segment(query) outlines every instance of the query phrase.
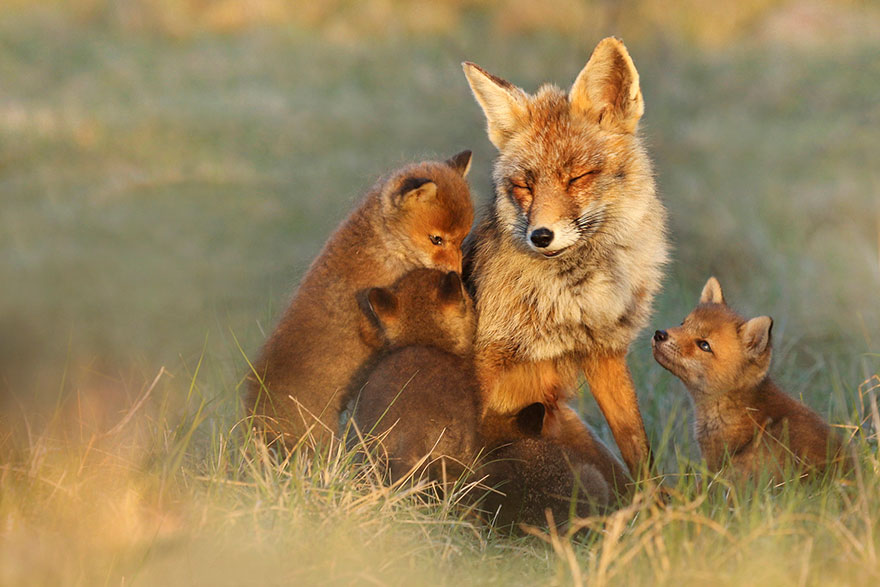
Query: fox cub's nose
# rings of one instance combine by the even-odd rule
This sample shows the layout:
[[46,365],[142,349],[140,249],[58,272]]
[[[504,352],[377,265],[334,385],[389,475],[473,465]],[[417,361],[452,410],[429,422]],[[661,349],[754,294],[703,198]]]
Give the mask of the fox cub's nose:
[[550,230],[542,227],[532,231],[530,237],[531,242],[538,248],[545,248],[551,243],[554,237],[554,233]]
[[662,342],[667,340],[668,339],[668,335],[667,331],[663,330],[656,330],[653,337],[654,341],[658,342]]

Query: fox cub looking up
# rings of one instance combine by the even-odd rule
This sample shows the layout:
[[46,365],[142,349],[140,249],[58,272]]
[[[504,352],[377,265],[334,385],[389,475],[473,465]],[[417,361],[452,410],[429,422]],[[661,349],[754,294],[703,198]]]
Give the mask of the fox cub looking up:
[[363,437],[380,440],[391,481],[422,476],[441,483],[453,482],[475,467],[470,480],[483,479],[484,485],[500,487],[489,494],[485,501],[497,523],[507,525],[520,521],[535,524],[545,523],[544,509],[553,508],[556,520],[567,520],[575,487],[579,490],[578,514],[592,514],[592,505],[607,505],[611,496],[602,475],[588,463],[571,464],[572,459],[560,448],[540,438],[545,406],[537,403],[510,417],[502,416],[482,425],[480,419],[480,396],[473,363],[474,307],[457,274],[419,268],[405,275],[392,288],[372,288],[358,296],[364,312],[363,331],[366,340],[378,349],[373,359],[365,364],[351,384],[354,419]]
[[249,385],[247,406],[255,414],[261,416],[267,429],[293,447],[306,435],[315,443],[325,442],[336,435],[345,388],[358,367],[370,356],[371,348],[363,341],[359,331],[360,312],[355,297],[356,292],[375,286],[390,285],[407,271],[421,266],[461,271],[461,244],[473,221],[473,209],[468,186],[465,180],[471,161],[471,151],[465,151],[444,162],[424,162],[404,167],[377,184],[331,236],[308,270],[290,304],[255,362]]
[[658,363],[683,381],[693,400],[696,415],[695,432],[703,457],[711,471],[719,471],[728,457],[735,476],[757,475],[764,471],[777,478],[783,474],[787,465],[802,471],[821,470],[840,453],[840,441],[818,414],[780,390],[768,376],[771,359],[771,339],[772,319],[766,316],[746,320],[726,305],[719,281],[711,276],[704,287],[698,305],[678,327],[656,331],[652,342],[653,354]]

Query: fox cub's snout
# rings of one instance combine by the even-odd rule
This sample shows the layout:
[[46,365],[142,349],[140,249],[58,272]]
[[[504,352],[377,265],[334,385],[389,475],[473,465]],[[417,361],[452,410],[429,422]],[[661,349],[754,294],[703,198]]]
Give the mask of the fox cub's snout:
[[732,389],[757,385],[766,375],[770,364],[772,319],[766,316],[745,320],[726,305],[718,281],[712,276],[705,285],[698,305],[684,320],[680,326],[656,331],[652,340],[653,354],[658,363],[681,379],[692,393],[704,396],[716,395]]

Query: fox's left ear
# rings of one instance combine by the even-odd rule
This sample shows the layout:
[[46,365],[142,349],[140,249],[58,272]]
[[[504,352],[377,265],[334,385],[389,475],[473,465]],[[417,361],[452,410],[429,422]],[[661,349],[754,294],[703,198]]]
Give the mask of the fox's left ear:
[[614,132],[635,133],[638,122],[644,112],[644,103],[639,84],[639,75],[625,46],[619,39],[608,37],[599,42],[588,62],[575,81],[569,93],[569,99],[573,109],[591,118],[603,128]]
[[722,289],[718,280],[713,276],[707,280],[701,293],[699,304],[717,304],[726,305]]
[[369,347],[377,349],[382,348],[386,343],[386,327],[397,318],[398,307],[397,300],[394,294],[388,289],[375,287],[365,290],[361,290],[356,295],[357,302],[362,312],[359,319],[359,329],[362,339]]
[[392,200],[399,206],[408,202],[423,201],[427,201],[435,198],[437,191],[437,185],[432,181],[426,178],[416,177],[406,177],[401,182]]
[[384,325],[396,318],[398,309],[397,298],[389,289],[375,287],[368,290],[366,297],[368,311],[379,325]]
[[472,158],[472,152],[469,150],[465,150],[450,158],[446,162],[449,166],[456,170],[462,177],[466,177],[470,169]]
[[741,327],[740,334],[741,338],[749,353],[756,358],[761,356],[770,348],[771,342],[771,334],[773,323],[772,318],[765,316],[761,316],[748,321]]

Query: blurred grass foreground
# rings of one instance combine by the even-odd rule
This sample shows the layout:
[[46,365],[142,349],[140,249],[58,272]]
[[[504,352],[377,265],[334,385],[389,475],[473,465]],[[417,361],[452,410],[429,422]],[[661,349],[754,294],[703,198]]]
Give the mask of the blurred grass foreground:
[[[880,463],[877,456],[880,332],[880,10],[875,2],[762,0],[701,2],[460,0],[402,2],[394,0],[287,2],[279,0],[3,0],[0,17],[0,584],[504,583],[509,584],[871,584],[880,580]],[[852,437],[861,467],[853,478],[736,491],[719,479],[696,484],[699,469],[685,390],[651,359],[647,336],[629,354],[648,429],[673,499],[661,509],[646,494],[613,516],[580,521],[589,533],[500,538],[457,505],[458,493],[438,503],[413,490],[383,488],[375,471],[343,452],[279,461],[248,436],[238,400],[247,366],[323,239],[377,176],[400,163],[474,149],[471,183],[479,203],[490,198],[489,168],[494,154],[458,64],[467,58],[531,91],[546,80],[569,86],[599,39],[612,33],[625,39],[640,73],[647,111],[642,126],[670,214],[675,253],[654,322],[659,327],[677,324],[692,307],[708,274],[718,275],[732,304],[747,314],[775,317],[774,378]],[[588,393],[580,410],[603,438],[611,437]]]

